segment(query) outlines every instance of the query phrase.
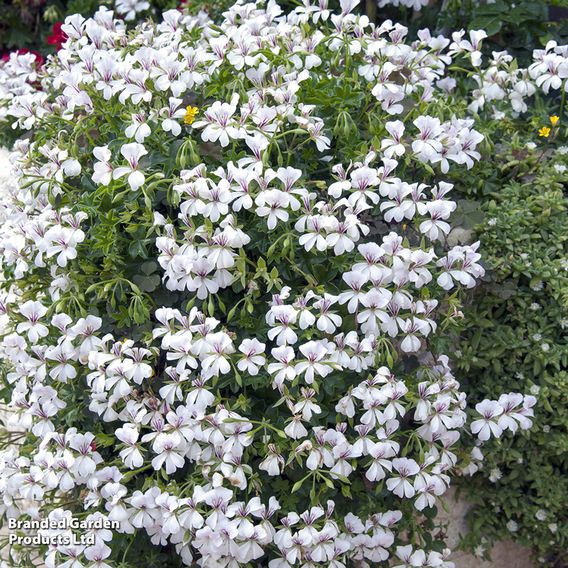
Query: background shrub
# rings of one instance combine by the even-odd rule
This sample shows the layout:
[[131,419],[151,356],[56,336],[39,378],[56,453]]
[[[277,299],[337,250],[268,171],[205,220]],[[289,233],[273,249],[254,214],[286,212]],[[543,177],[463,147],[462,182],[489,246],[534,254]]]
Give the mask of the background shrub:
[[[509,179],[482,196],[479,204],[485,220],[476,230],[484,255],[488,280],[472,296],[465,311],[465,328],[459,342],[456,361],[462,371],[460,375],[479,400],[497,388],[507,390],[525,389],[538,394],[539,404],[534,429],[513,439],[494,444],[486,451],[484,467],[490,478],[477,476],[463,483],[467,498],[478,505],[471,514],[473,530],[467,542],[473,546],[497,539],[511,538],[536,549],[544,566],[565,566],[568,537],[568,512],[564,503],[568,492],[568,285],[567,147],[549,147],[545,142],[531,150],[517,140],[511,144],[499,145],[496,158],[500,173]],[[525,142],[532,138],[521,136]]]

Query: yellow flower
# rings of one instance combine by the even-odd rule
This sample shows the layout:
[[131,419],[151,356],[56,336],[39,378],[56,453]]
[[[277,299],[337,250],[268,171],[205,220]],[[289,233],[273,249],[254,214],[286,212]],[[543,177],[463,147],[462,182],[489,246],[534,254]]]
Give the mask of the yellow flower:
[[538,132],[539,136],[547,138],[549,136],[551,131],[550,127],[546,127],[547,126],[540,128],[540,130]]
[[188,106],[187,105],[186,110],[184,117],[184,123],[188,125],[191,125],[194,121],[199,111],[200,110],[196,107]]
[[556,126],[559,121],[560,120],[558,116],[554,115],[550,117],[550,123],[553,125],[551,126]]

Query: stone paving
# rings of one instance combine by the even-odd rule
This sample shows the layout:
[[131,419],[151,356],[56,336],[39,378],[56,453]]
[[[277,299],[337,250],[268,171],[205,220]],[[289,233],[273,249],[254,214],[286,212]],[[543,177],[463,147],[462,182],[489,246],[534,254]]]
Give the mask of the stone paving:
[[[491,552],[491,561],[484,561],[472,555],[457,551],[453,553],[451,559],[455,564],[456,568],[536,568],[530,552],[526,549],[510,541],[497,543]],[[449,522],[447,544],[451,549],[455,549],[459,541],[460,534],[465,534],[467,530],[467,524],[466,515],[471,506],[466,502],[455,498],[454,490],[450,490],[447,494],[448,513],[441,511],[440,518]]]

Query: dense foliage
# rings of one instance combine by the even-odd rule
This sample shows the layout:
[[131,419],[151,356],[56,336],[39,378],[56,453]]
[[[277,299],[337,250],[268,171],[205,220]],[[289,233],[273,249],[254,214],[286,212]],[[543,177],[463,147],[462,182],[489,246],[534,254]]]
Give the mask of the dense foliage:
[[490,483],[479,477],[467,481],[467,498],[478,505],[472,513],[473,531],[467,541],[473,546],[484,545],[497,539],[513,538],[537,550],[539,558],[548,566],[565,566],[568,561],[568,513],[564,502],[568,491],[568,287],[568,225],[566,184],[568,180],[568,148],[559,144],[525,144],[528,136],[516,136],[512,143],[500,145],[497,155],[503,177],[510,180],[486,195],[480,205],[484,215],[484,223],[477,229],[486,264],[488,281],[473,295],[466,310],[466,327],[456,356],[469,390],[480,399],[499,388],[514,390],[529,389],[538,396],[540,402],[535,425],[530,432],[502,442],[485,455],[485,467],[490,476]]

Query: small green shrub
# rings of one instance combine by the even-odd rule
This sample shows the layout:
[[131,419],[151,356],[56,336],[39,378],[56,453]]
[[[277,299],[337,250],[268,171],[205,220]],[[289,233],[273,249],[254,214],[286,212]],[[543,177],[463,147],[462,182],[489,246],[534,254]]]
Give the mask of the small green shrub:
[[566,566],[568,539],[568,510],[566,506],[568,491],[568,325],[568,199],[566,191],[568,157],[564,150],[529,150],[513,143],[497,155],[501,170],[509,175],[509,183],[481,199],[481,208],[485,217],[477,231],[486,264],[488,281],[473,294],[465,315],[465,328],[456,358],[462,371],[461,375],[479,400],[497,389],[501,392],[530,389],[540,398],[535,427],[511,439],[503,439],[492,444],[490,451],[484,450],[486,475],[466,480],[467,498],[477,505],[472,513],[472,531],[466,542],[473,547],[497,539],[512,538],[537,550],[544,566]]

